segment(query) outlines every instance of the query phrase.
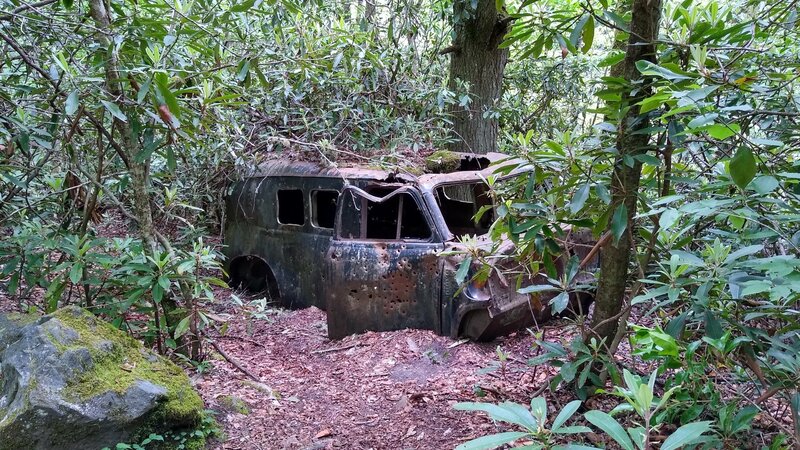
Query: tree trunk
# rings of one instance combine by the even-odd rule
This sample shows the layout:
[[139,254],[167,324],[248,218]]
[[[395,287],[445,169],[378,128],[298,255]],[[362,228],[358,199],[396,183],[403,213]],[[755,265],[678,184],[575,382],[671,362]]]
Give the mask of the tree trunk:
[[[148,162],[137,162],[134,157],[141,152],[140,145],[129,122],[114,118],[114,128],[120,131],[120,156],[128,168],[133,196],[134,209],[138,224],[140,234],[147,253],[152,253],[156,246],[156,241],[153,227],[152,212],[148,191],[149,185],[149,167]],[[104,0],[91,0],[89,4],[91,16],[94,20],[100,32],[96,34],[98,42],[101,46],[107,49],[108,55],[105,65],[106,88],[110,97],[109,101],[116,104],[121,111],[126,113],[128,109],[124,103],[124,94],[121,82],[123,77],[119,68],[119,62],[107,36],[114,36],[111,27],[111,17]]]
[[451,53],[449,89],[454,92],[463,92],[459,87],[459,80],[468,84],[471,101],[467,106],[456,104],[451,109],[453,123],[450,150],[460,152],[484,153],[497,151],[498,121],[495,117],[483,117],[488,110],[494,110],[501,95],[504,69],[508,60],[508,48],[499,48],[507,31],[510,20],[502,11],[497,11],[495,0],[478,0],[476,9],[471,9],[470,0],[454,0],[455,43],[446,52]]
[[[591,327],[595,337],[606,340],[606,345],[610,342],[621,324],[619,320],[625,305],[624,297],[627,284],[632,242],[631,238],[635,235],[634,222],[642,165],[635,157],[646,152],[651,143],[649,133],[636,133],[650,126],[648,116],[640,114],[640,107],[636,104],[652,93],[646,79],[643,87],[635,89],[630,85],[623,98],[620,110],[628,108],[619,121],[616,145],[618,152],[612,176],[612,208],[616,209],[621,203],[627,207],[627,227],[618,242],[609,244],[605,247],[601,262],[595,309]],[[641,80],[642,76],[636,67],[636,62],[642,60],[656,63],[656,44],[662,7],[661,0],[633,0],[631,27],[626,54],[620,75],[630,82]]]

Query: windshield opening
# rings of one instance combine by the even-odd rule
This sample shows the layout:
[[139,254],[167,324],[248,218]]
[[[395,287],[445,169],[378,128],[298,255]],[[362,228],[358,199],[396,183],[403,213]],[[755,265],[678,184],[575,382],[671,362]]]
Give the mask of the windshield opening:
[[412,194],[408,192],[403,192],[392,195],[397,189],[396,187],[373,187],[366,190],[370,196],[380,197],[381,201],[373,201],[364,197],[354,190],[349,190],[345,192],[339,236],[344,239],[393,240],[427,241],[432,237],[432,232],[417,202]]
[[437,187],[435,191],[436,201],[448,228],[453,235],[460,237],[467,235],[481,235],[487,233],[494,220],[494,211],[492,207],[487,210],[476,221],[476,214],[485,206],[494,206],[489,191],[489,187],[483,182],[472,183],[450,184]]

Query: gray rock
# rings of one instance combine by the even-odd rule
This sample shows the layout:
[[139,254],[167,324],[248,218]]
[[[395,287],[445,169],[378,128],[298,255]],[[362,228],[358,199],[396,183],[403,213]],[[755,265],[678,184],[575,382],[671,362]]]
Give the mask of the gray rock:
[[137,443],[150,434],[191,429],[202,419],[203,402],[191,387],[187,376],[177,366],[145,349],[136,341],[80,308],[68,307],[36,320],[0,315],[0,450],[37,449],[98,449],[115,446],[119,442]]

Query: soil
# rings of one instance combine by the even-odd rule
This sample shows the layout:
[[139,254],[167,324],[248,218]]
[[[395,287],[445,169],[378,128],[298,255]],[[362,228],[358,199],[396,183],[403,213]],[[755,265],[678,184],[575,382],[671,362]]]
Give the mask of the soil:
[[[197,387],[209,407],[219,412],[217,419],[227,435],[227,441],[215,444],[217,449],[437,449],[452,448],[465,441],[501,430],[482,414],[461,412],[453,409],[455,402],[513,400],[524,404],[544,386],[554,369],[532,370],[525,361],[536,354],[533,336],[524,331],[492,343],[456,341],[421,330],[404,330],[392,332],[370,332],[334,342],[326,338],[325,313],[315,308],[294,311],[278,310],[259,320],[243,309],[231,310],[226,333],[215,340],[224,354],[255,377],[256,382],[223,358],[214,360],[212,369],[195,377]],[[565,339],[576,331],[575,326],[562,323],[548,329],[551,339]],[[225,406],[231,397],[245,401],[249,415]],[[571,399],[565,397],[563,403],[557,398],[549,398],[550,408],[559,407]],[[509,357],[501,365],[497,353],[498,346]]]

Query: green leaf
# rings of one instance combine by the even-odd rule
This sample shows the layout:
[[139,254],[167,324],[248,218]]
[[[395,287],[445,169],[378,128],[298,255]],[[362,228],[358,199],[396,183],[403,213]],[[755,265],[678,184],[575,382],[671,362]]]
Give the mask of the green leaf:
[[[692,119],[686,126],[690,129],[694,129],[707,126],[706,125],[712,124],[714,120],[718,117],[718,113],[710,113],[706,114],[703,114]],[[716,126],[721,126],[720,124]]]
[[694,441],[704,433],[710,429],[711,421],[706,421],[702,422],[698,422],[690,423],[680,427],[665,440],[661,446],[661,450],[676,450]]
[[532,415],[542,424],[546,423],[547,415],[547,409],[546,400],[542,397],[536,397],[532,398],[530,406]]
[[79,263],[75,263],[71,268],[69,276],[70,280],[73,284],[77,284],[81,280],[83,271],[83,265]]
[[611,229],[613,237],[614,244],[616,245],[619,241],[625,231],[627,227],[628,214],[626,205],[622,202],[616,209],[613,215],[611,225]]
[[732,179],[736,185],[743,189],[754,179],[757,172],[756,163],[755,159],[751,150],[745,147],[741,147],[736,154],[731,160],[728,168]]
[[177,168],[176,157],[172,145],[168,145],[166,151],[167,167],[171,173],[174,173]]
[[170,286],[170,281],[168,277],[161,275],[163,276],[159,276],[157,281],[158,285],[162,287],[165,291],[169,290]]
[[611,204],[611,196],[609,190],[604,185],[600,184],[596,184],[594,187],[595,192],[600,199],[606,204]]
[[625,53],[618,51],[614,51],[597,65],[600,67],[610,67],[615,65],[621,62],[625,57]]
[[[250,59],[245,59],[247,60],[243,60],[240,64],[239,70],[236,77],[237,81],[242,82],[246,79],[249,72],[250,66]],[[335,71],[335,66],[334,69]]]
[[152,78],[149,78],[145,80],[145,81],[140,87],[140,88],[137,94],[137,103],[141,104],[150,90],[152,82]]
[[706,130],[710,136],[718,140],[723,140],[733,136],[740,131],[740,126],[737,124],[714,124],[709,126]]
[[560,287],[549,285],[532,285],[519,289],[517,292],[521,294],[525,294],[541,292],[548,292],[557,291],[561,289]]
[[570,419],[579,408],[582,402],[579,400],[574,400],[567,404],[563,408],[556,417],[553,422],[551,428],[554,432],[558,432],[558,429],[562,427],[566,421]]
[[586,183],[581,186],[576,192],[570,204],[570,211],[573,215],[580,211],[583,207],[585,203],[589,196],[590,184]]
[[472,257],[468,256],[460,263],[459,267],[456,272],[455,277],[456,282],[460,285],[466,280],[472,260]]
[[659,219],[659,225],[661,229],[667,230],[677,223],[680,218],[680,213],[677,209],[669,208],[663,211]]
[[601,411],[593,410],[583,414],[587,421],[599,428],[607,434],[613,439],[625,450],[635,450],[634,446],[630,438],[621,425],[612,417],[608,414]]
[[176,340],[188,332],[189,328],[190,315],[182,319],[178,324],[175,329],[174,333],[174,337]]
[[244,2],[238,3],[233,6],[228,10],[231,12],[244,12],[248,10],[254,6],[255,2],[255,0],[245,0]]
[[730,263],[744,256],[749,256],[758,253],[765,247],[761,244],[756,244],[754,245],[748,246],[741,248],[730,254],[728,256],[725,260],[726,264]]
[[163,298],[164,293],[164,289],[162,288],[160,284],[157,284],[152,287],[152,296],[155,303],[160,303]]
[[560,369],[559,373],[565,382],[568,383],[572,382],[577,374],[577,369],[576,364],[572,362],[568,362],[563,365]]
[[161,104],[167,104],[171,114],[178,118],[180,117],[180,107],[176,98],[169,88],[169,81],[167,75],[163,71],[155,74],[154,78],[157,97],[158,102]]
[[670,93],[659,93],[647,98],[640,103],[640,113],[645,113],[659,108],[673,97]]
[[70,93],[66,100],[65,106],[65,110],[66,114],[72,116],[77,111],[79,104],[79,94],[77,90]]
[[595,22],[593,16],[589,15],[589,20],[584,28],[582,39],[583,37],[583,43],[582,52],[587,53],[591,48],[593,43],[595,31]]
[[752,182],[752,187],[757,193],[762,195],[767,194],[775,190],[779,186],[779,182],[775,177],[767,175],[768,176],[760,176],[756,178]]
[[691,77],[676,73],[663,67],[644,60],[636,61],[636,66],[642,75],[649,76],[657,76],[674,82],[675,81],[686,80],[691,79]]
[[733,420],[732,429],[732,433],[736,433],[747,429],[750,427],[752,422],[755,417],[760,411],[758,407],[751,405],[745,407],[737,413]]
[[569,294],[565,291],[558,294],[551,302],[553,312],[557,314],[562,312],[566,309],[569,304]]
[[707,336],[713,339],[720,339],[724,334],[723,328],[721,323],[715,314],[708,310],[707,310],[704,317],[705,321],[705,331]]
[[516,403],[506,402],[497,405],[489,403],[465,402],[457,403],[452,407],[457,410],[470,411],[479,411],[486,412],[494,420],[505,422],[523,427],[533,431],[537,429],[537,421],[525,407]]
[[456,450],[487,450],[496,448],[500,446],[528,436],[528,433],[520,432],[505,432],[481,437],[462,444],[456,447]]
[[58,303],[64,290],[66,286],[66,281],[61,277],[59,277],[50,284],[45,294],[45,297],[47,305],[46,309],[46,313],[51,313],[58,309]]
[[581,38],[583,34],[583,30],[589,20],[590,16],[589,14],[585,14],[578,20],[570,35],[569,41],[573,48],[577,48],[578,42]]
[[112,116],[123,122],[127,122],[127,118],[126,116],[115,103],[110,102],[103,100],[100,101],[106,109],[112,114]]

